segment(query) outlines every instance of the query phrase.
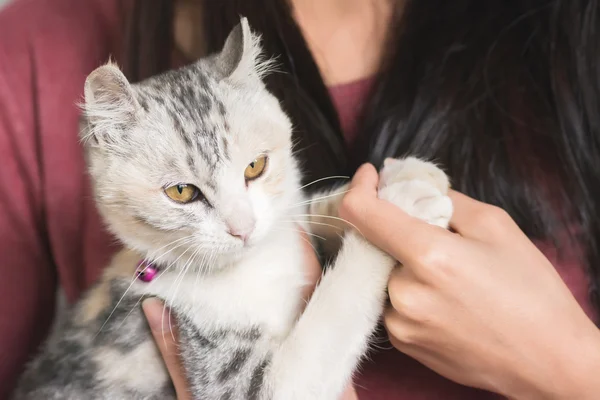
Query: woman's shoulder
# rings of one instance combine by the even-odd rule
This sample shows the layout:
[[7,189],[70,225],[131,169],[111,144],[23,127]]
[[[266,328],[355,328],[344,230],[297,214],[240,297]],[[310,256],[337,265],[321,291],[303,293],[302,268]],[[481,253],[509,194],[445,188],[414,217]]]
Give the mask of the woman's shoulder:
[[[0,125],[0,136],[10,136],[22,151],[29,152],[35,147],[34,141],[45,136],[56,142],[63,137],[71,142],[76,132],[78,113],[76,105],[81,99],[85,78],[95,68],[108,60],[109,56],[118,52],[117,44],[122,42],[122,4],[130,0],[12,0],[0,12],[0,120],[7,121]],[[56,132],[69,132],[70,137],[57,135]]]
[[11,87],[35,76],[37,70],[43,70],[58,78],[72,78],[73,73],[77,74],[94,67],[116,51],[115,45],[120,42],[122,27],[122,0],[13,0],[0,11],[0,83]]
[[0,8],[0,42],[5,47],[12,43],[11,47],[15,47],[33,38],[44,37],[50,40],[63,39],[72,39],[62,44],[76,43],[102,31],[110,31],[119,25],[121,11],[131,1],[111,0],[10,0],[4,8]]

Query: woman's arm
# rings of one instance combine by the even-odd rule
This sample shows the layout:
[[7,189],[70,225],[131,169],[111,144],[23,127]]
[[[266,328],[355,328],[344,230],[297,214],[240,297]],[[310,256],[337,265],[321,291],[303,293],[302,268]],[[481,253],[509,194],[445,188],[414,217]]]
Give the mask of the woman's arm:
[[553,267],[503,210],[476,201],[453,191],[451,195],[455,209],[451,223],[454,233],[424,223],[405,214],[390,204],[376,198],[377,174],[373,166],[364,166],[356,175],[350,192],[344,200],[341,215],[355,224],[368,239],[401,261],[403,265],[395,270],[389,282],[389,290],[392,307],[386,313],[385,322],[391,340],[395,347],[420,361],[439,373],[459,383],[494,391],[515,399],[597,399],[600,394],[600,381],[596,377],[600,362],[600,333],[578,304]]

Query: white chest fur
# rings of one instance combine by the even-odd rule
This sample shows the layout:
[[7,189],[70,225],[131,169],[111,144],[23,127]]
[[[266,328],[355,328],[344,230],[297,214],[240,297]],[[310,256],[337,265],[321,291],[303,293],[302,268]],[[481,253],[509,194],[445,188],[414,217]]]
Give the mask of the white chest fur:
[[140,294],[148,294],[165,299],[170,306],[183,313],[197,325],[210,330],[234,326],[259,326],[272,337],[285,337],[298,315],[301,302],[301,291],[306,282],[304,273],[303,250],[299,235],[290,232],[276,235],[277,237],[251,252],[236,265],[214,273],[201,275],[193,267],[184,272],[175,270],[165,273],[150,283],[136,282],[132,290]]

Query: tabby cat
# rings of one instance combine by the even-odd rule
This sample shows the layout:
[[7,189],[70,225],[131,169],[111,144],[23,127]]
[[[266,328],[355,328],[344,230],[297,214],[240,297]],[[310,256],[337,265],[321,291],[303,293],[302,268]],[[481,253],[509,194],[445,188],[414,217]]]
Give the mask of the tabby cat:
[[[261,80],[272,64],[262,58],[259,40],[243,17],[240,24],[231,32],[221,52],[132,86],[117,67],[110,63],[95,70],[86,80],[82,139],[99,211],[110,229],[124,245],[98,283],[89,290],[30,363],[14,395],[14,399],[175,399],[175,392],[140,307],[141,299],[154,296],[163,299],[170,307],[179,330],[180,351],[194,399],[269,399],[302,400],[335,399],[343,392],[365,351],[383,309],[387,279],[396,261],[364,240],[354,229],[347,230],[333,266],[327,270],[303,313],[302,289],[306,284],[302,238],[297,227],[319,226],[318,235],[335,241],[338,204],[347,188],[304,198],[300,170],[292,153],[292,124]],[[446,228],[452,211],[446,174],[430,163],[410,158],[402,160],[387,160],[380,174],[379,196],[419,218]]]

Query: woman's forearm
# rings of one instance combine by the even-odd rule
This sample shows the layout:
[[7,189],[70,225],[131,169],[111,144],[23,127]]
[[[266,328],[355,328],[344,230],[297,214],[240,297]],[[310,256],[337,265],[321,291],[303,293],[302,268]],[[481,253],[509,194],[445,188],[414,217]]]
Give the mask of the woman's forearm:
[[548,335],[555,336],[556,345],[548,349],[546,354],[540,354],[540,360],[532,360],[530,365],[521,364],[515,368],[518,377],[512,382],[508,382],[506,387],[499,391],[506,394],[510,399],[519,400],[595,400],[600,398],[600,378],[598,374],[600,367],[600,331],[591,321],[579,327],[567,326],[561,326],[560,321],[556,321],[556,326],[548,328]]

